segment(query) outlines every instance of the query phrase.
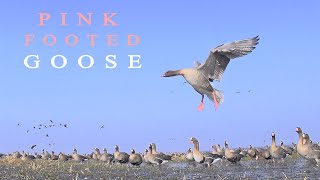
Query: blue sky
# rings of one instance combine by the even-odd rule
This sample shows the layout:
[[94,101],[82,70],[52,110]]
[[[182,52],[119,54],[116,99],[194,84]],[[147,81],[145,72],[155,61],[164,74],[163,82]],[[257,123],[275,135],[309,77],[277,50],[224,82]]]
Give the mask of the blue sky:
[[[318,121],[320,96],[317,95],[320,89],[316,79],[320,74],[318,70],[320,63],[317,57],[320,42],[319,9],[319,1],[304,2],[280,1],[257,2],[247,1],[159,1],[155,2],[135,1],[71,1],[67,3],[43,0],[26,2],[12,1],[6,3],[0,13],[2,25],[1,32],[1,50],[2,57],[0,75],[1,88],[0,95],[1,99],[0,108],[1,132],[0,151],[29,150],[30,145],[37,144],[36,152],[43,149],[71,152],[75,146],[81,152],[91,152],[94,147],[107,148],[111,153],[115,144],[119,145],[121,150],[128,152],[132,146],[138,151],[143,151],[151,141],[157,143],[159,151],[184,151],[192,145],[187,140],[192,136],[198,137],[202,150],[209,150],[211,145],[228,141],[232,147],[253,145],[258,147],[271,143],[271,131],[276,132],[278,141],[283,140],[287,143],[298,140],[294,131],[296,126],[301,126],[303,130],[309,133],[314,141],[319,141]],[[213,103],[205,98],[205,109],[202,113],[196,110],[202,97],[180,77],[168,78],[161,78],[162,73],[170,69],[192,67],[195,60],[202,62],[207,58],[210,49],[223,43],[260,35],[260,43],[250,55],[231,61],[221,81],[212,84],[225,93],[225,101],[215,112]],[[85,13],[93,11],[92,26],[76,27],[77,12]],[[102,27],[102,12],[114,12],[118,13],[115,19],[120,25],[116,27]],[[50,66],[50,58],[57,54],[61,54],[67,57],[68,63],[65,69],[55,69]],[[30,54],[40,54],[40,69],[29,69],[24,66],[23,59]],[[91,69],[80,69],[77,64],[77,58],[85,53],[94,57],[95,63]],[[128,69],[129,61],[128,54],[141,54],[142,69]],[[68,123],[68,128],[57,127],[44,130],[33,130],[33,125],[48,124],[50,119],[57,123]],[[118,67],[114,69],[105,69],[105,56],[109,54],[116,54]],[[70,47],[63,43],[64,37],[71,33],[79,35],[79,45]],[[105,35],[110,33],[117,34],[119,38],[119,45],[115,47],[107,47]],[[138,46],[131,47],[126,46],[126,34],[137,34],[141,40]],[[54,34],[57,38],[57,44],[52,47],[45,46],[41,41],[46,34]],[[39,27],[39,12],[50,12],[51,18],[44,27]],[[31,47],[24,46],[24,34],[35,33],[35,40]],[[90,47],[85,36],[91,33],[99,34],[95,47]],[[60,12],[67,12],[67,27],[60,27]],[[103,124],[105,129],[99,129]]]

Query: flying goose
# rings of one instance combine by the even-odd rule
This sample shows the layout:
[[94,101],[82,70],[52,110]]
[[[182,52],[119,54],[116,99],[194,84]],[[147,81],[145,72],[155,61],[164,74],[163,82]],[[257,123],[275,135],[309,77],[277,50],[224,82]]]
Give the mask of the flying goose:
[[230,60],[236,58],[247,55],[253,51],[258,43],[259,37],[257,36],[255,37],[229,43],[222,44],[216,47],[211,50],[207,59],[204,64],[197,63],[197,67],[193,68],[188,68],[174,71],[170,70],[165,73],[162,77],[170,77],[180,75],[182,75],[185,79],[202,97],[200,104],[197,111],[202,111],[204,108],[204,95],[206,95],[209,99],[213,101],[216,109],[218,108],[218,105],[222,103],[224,99],[223,92],[216,89],[209,83],[214,81],[212,80],[220,81],[227,66]]
[[133,149],[132,148],[131,153],[129,157],[129,160],[130,164],[131,164],[135,166],[141,166],[139,165],[143,162],[142,157],[140,154],[135,153],[135,150]]
[[272,143],[270,147],[270,153],[274,161],[274,159],[284,159],[286,156],[286,151],[280,147],[276,146],[275,134],[273,131],[271,135],[272,137]]
[[119,152],[119,148],[118,145],[115,145],[114,159],[115,161],[120,163],[121,164],[128,163],[129,159],[129,155],[127,153],[123,152]]

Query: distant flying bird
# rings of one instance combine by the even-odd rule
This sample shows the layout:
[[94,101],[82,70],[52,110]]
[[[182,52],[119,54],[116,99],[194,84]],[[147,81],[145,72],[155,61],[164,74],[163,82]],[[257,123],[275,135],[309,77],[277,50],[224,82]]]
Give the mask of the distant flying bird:
[[35,129],[37,127],[34,126],[33,128]]
[[32,145],[31,147],[32,151],[37,145]]
[[46,137],[49,137],[48,133],[47,135],[46,133]]
[[256,36],[256,37],[246,39],[220,45],[210,51],[209,57],[207,59],[204,64],[197,63],[197,67],[193,68],[189,68],[173,71],[171,70],[166,72],[162,77],[170,77],[180,75],[182,75],[185,79],[202,97],[200,104],[197,111],[202,111],[204,108],[204,95],[206,95],[210,100],[214,101],[215,109],[217,109],[218,105],[222,103],[224,99],[223,92],[216,89],[209,83],[214,81],[212,80],[220,81],[227,66],[230,60],[236,58],[247,55],[253,51],[258,43],[260,37]]
[[27,130],[27,134],[29,131],[30,130]]
[[52,122],[54,121],[50,120],[51,123],[54,123]]
[[20,126],[20,123],[18,123],[17,126]]
[[64,124],[64,127],[67,128],[67,124]]
[[100,128],[100,129],[104,128],[104,126],[103,124]]
[[240,93],[238,90],[236,93]]

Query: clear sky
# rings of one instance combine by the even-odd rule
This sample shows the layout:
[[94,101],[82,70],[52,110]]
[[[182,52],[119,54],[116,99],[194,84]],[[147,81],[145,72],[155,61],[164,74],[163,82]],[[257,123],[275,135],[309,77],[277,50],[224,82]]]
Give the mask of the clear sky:
[[[263,146],[271,143],[271,131],[276,132],[278,142],[283,139],[286,144],[298,139],[294,131],[296,126],[301,126],[304,131],[308,132],[314,141],[319,141],[319,93],[320,62],[317,54],[320,50],[319,1],[246,1],[112,1],[71,0],[67,1],[22,1],[12,0],[2,4],[0,13],[1,25],[0,98],[0,109],[1,131],[0,152],[8,152],[16,150],[30,150],[30,145],[37,144],[36,151],[44,149],[70,152],[76,147],[80,153],[91,152],[94,147],[107,148],[111,153],[115,144],[120,145],[120,150],[129,151],[132,146],[138,151],[143,151],[151,141],[157,143],[159,151],[184,151],[192,145],[188,141],[191,136],[198,137],[201,150],[209,150],[211,145],[228,141],[231,147],[246,146]],[[207,58],[210,49],[223,43],[260,35],[260,43],[252,53],[247,56],[231,61],[221,81],[212,84],[225,93],[225,101],[216,112],[213,103],[206,99],[203,113],[196,110],[202,97],[180,77],[162,78],[161,76],[166,70],[192,67],[195,60],[202,62]],[[24,66],[23,59],[30,54],[38,54],[41,60],[39,69],[29,69]],[[77,58],[84,54],[91,55],[96,62],[91,69],[81,69],[77,64]],[[63,69],[54,69],[50,64],[51,57],[58,54],[66,56],[69,64]],[[116,27],[102,27],[103,12],[114,12],[118,13],[114,20],[120,25]],[[80,27],[76,25],[78,12],[83,13],[93,12],[92,25]],[[141,54],[142,69],[128,69],[129,61],[128,54]],[[105,55],[116,54],[118,67],[114,69],[105,69]],[[79,45],[69,48],[62,40],[69,34],[76,34],[79,38]],[[137,34],[141,40],[137,46],[131,47],[126,46],[126,34]],[[119,45],[115,47],[108,47],[105,35],[110,33],[117,34],[119,39]],[[57,38],[57,44],[52,47],[45,46],[41,39],[47,34],[54,34]],[[39,12],[49,12],[52,18],[42,27],[39,26]],[[49,129],[34,130],[33,126],[48,124],[51,118],[57,126]],[[95,47],[88,46],[87,34],[98,34]],[[25,34],[35,34],[35,40],[31,46],[25,47]],[[62,11],[67,13],[67,27],[59,26]],[[58,127],[59,123],[68,124],[68,128]]]

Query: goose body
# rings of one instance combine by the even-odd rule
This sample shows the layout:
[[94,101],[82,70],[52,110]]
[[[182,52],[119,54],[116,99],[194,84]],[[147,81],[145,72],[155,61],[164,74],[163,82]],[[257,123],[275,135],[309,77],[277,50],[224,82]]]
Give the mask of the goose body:
[[130,164],[131,164],[135,166],[140,166],[143,161],[142,156],[139,154],[135,153],[135,150],[133,149],[132,148],[131,153],[129,157],[129,160]]
[[292,155],[294,151],[295,150],[291,147],[285,146],[283,142],[283,141],[280,142],[280,146],[283,150],[284,148],[284,151],[287,153],[285,154]]
[[249,144],[249,148],[247,152],[247,155],[252,158],[256,158],[258,155],[258,154],[257,150],[250,145]]
[[161,158],[158,154],[152,154],[152,146],[153,145],[149,144],[149,149],[147,153],[147,159],[149,163],[159,165],[163,164],[169,161],[162,159]]
[[193,153],[191,148],[189,148],[185,155],[185,158],[189,161],[194,161]]
[[113,155],[108,153],[107,154],[107,149],[105,148],[103,149],[104,153],[100,156],[99,160],[103,162],[111,163],[113,159]]
[[55,152],[53,150],[50,156],[50,159],[53,160],[58,160],[59,157],[53,153]]
[[220,81],[227,66],[230,60],[239,57],[244,56],[248,54],[254,50],[259,40],[258,36],[255,37],[233,42],[220,45],[210,51],[209,55],[207,59],[204,64],[197,63],[197,67],[193,68],[189,68],[173,71],[171,70],[166,72],[162,77],[170,77],[180,75],[184,77],[184,78],[202,97],[200,104],[197,111],[202,111],[204,108],[204,95],[206,95],[209,99],[213,101],[216,109],[218,108],[218,105],[222,103],[224,99],[223,92],[213,88],[210,82],[213,82],[213,80]]
[[272,136],[272,143],[270,147],[270,153],[273,159],[282,159],[286,157],[286,153],[285,150],[280,147],[276,146],[275,134],[273,131]]
[[75,150],[74,148],[72,156],[72,160],[78,162],[82,162],[84,160],[83,156],[79,155],[76,148]]
[[228,144],[227,140],[226,142],[225,140],[225,155],[226,159],[232,163],[236,163],[240,161],[243,156],[242,154],[238,154],[241,152],[238,151],[230,150]]
[[154,143],[150,144],[152,145],[152,154],[157,154],[158,157],[164,160],[171,160],[171,156],[163,153],[162,152],[158,152],[156,148],[156,144]]
[[300,127],[298,127],[297,126],[296,131],[298,134],[299,139],[297,144],[296,147],[298,154],[303,157],[306,158],[308,147],[303,145],[303,133]]
[[69,159],[68,156],[67,157],[64,153],[60,152],[58,158],[59,161],[67,161]]
[[114,159],[115,161],[120,163],[121,164],[128,163],[129,161],[129,155],[127,153],[123,152],[119,152],[119,148],[116,144],[115,146]]
[[303,142],[302,146],[305,146],[306,150],[305,155],[306,153],[305,158],[310,159],[314,159],[317,163],[319,166],[320,162],[320,151],[316,149],[314,149],[312,143],[310,142],[310,138],[308,134],[303,133]]

